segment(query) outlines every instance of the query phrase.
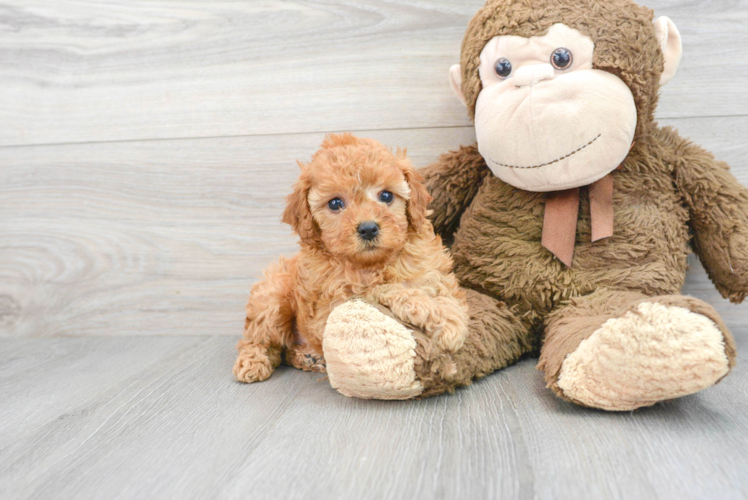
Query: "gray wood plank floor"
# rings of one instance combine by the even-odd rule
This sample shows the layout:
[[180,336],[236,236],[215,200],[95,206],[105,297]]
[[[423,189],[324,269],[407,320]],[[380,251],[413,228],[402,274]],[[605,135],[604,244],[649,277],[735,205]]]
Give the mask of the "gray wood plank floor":
[[[207,0],[0,0],[0,498],[523,498],[748,498],[748,303],[736,306],[721,299],[694,258],[683,291],[713,303],[737,337],[741,363],[723,383],[702,393],[633,413],[609,414],[575,407],[551,396],[530,358],[453,394],[415,402],[373,402],[343,398],[321,376],[282,368],[267,382],[248,386],[233,382],[230,372],[249,288],[270,261],[295,251],[295,239],[279,221],[284,198],[297,174],[296,159],[308,160],[326,132],[351,130],[409,150],[415,164],[423,167],[447,150],[475,140],[470,123],[447,85],[447,69],[459,59],[459,45],[467,23],[484,0],[233,0],[214,2]],[[742,0],[651,0],[646,5],[674,20],[684,37],[684,56],[678,74],[663,90],[657,116],[732,165],[737,177],[748,186],[748,4]]]
[[[0,498],[354,498],[358,499],[507,498],[529,499],[604,498],[736,499],[748,496],[748,415],[746,355],[731,376],[703,393],[631,413],[615,414],[584,409],[557,399],[545,388],[531,359],[494,374],[451,395],[411,402],[383,402],[348,399],[336,393],[320,375],[282,367],[268,381],[248,386],[233,381],[229,368],[233,357],[233,338],[217,337],[185,337],[8,339],[0,345],[0,390],[4,397],[0,412]],[[739,339],[742,354],[748,351],[745,335]]]

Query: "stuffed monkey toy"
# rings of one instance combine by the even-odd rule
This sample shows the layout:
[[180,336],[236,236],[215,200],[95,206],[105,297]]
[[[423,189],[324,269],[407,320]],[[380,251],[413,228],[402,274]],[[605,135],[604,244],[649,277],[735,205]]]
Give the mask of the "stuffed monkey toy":
[[[735,363],[735,342],[722,320],[708,303],[679,293],[685,279],[687,256],[693,247],[720,293],[737,304],[748,294],[748,192],[714,156],[653,120],[659,89],[674,76],[681,56],[680,35],[671,20],[663,17],[653,20],[653,12],[628,0],[489,0],[470,22],[462,44],[461,63],[450,68],[450,82],[475,124],[477,143],[446,154],[422,172],[431,196],[435,231],[451,244],[456,276],[467,290],[471,316],[469,339],[457,353],[444,353],[414,330],[414,380],[420,382],[418,396],[437,394],[512,363],[524,355],[540,351],[539,365],[548,387],[560,398],[585,406],[609,410],[630,410],[701,391],[725,377]],[[346,330],[340,326],[346,303],[329,318],[330,348],[344,340]],[[335,377],[345,366],[327,361],[331,383],[345,393],[346,381]],[[367,397],[378,397],[376,385]]]

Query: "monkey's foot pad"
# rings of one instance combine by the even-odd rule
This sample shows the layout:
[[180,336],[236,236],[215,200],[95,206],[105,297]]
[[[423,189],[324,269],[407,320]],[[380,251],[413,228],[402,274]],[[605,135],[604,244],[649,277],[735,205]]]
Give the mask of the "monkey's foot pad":
[[328,318],[323,340],[323,349],[329,380],[332,386],[345,396],[369,399],[407,399],[415,397],[423,392],[423,387],[416,375],[414,368],[416,343],[410,329],[375,306],[355,298],[335,308]]
[[585,405],[613,411],[627,411],[697,392],[714,384],[728,373],[729,365],[723,333],[709,318],[683,307],[670,306],[654,302],[642,302],[633,310],[620,317],[608,320],[564,360],[557,384],[568,398]]

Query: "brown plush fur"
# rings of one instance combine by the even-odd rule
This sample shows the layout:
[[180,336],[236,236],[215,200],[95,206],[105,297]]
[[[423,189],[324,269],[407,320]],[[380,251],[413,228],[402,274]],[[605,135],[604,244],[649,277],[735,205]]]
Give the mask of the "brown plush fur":
[[[489,337],[507,336],[518,339],[522,347],[531,345],[539,332],[546,332],[539,368],[544,369],[549,386],[554,388],[561,362],[606,319],[627,311],[634,298],[677,296],[683,284],[691,242],[720,293],[737,303],[748,295],[748,191],[733,178],[726,164],[715,161],[712,155],[683,139],[672,128],[659,128],[653,119],[663,61],[652,27],[652,12],[627,0],[543,0],[491,0],[471,21],[462,46],[462,88],[472,117],[481,85],[478,73],[479,54],[486,42],[496,35],[542,36],[552,24],[560,22],[591,36],[595,43],[594,66],[617,75],[631,88],[639,112],[635,144],[619,170],[614,171],[615,236],[591,244],[589,198],[582,188],[573,267],[566,267],[540,244],[546,194],[519,190],[499,180],[490,171],[474,145],[443,155],[438,162],[423,171],[431,195],[435,230],[446,240],[454,238],[452,249],[456,273],[462,284],[500,302],[503,321],[486,325]],[[712,308],[696,299],[669,299],[711,318],[724,333],[727,356],[732,364],[736,355],[731,336]],[[484,309],[471,309],[472,316],[488,315]],[[473,365],[465,364],[456,369],[469,373]],[[518,356],[506,353],[506,363],[513,362]],[[580,309],[582,303],[595,310]],[[486,302],[478,307],[494,307]]]
[[462,347],[455,352],[447,352],[417,326],[403,321],[386,308],[376,304],[372,304],[382,313],[399,321],[409,328],[416,342],[414,365],[415,374],[423,389],[418,398],[427,397],[440,394],[446,391],[452,392],[456,387],[470,385],[474,379],[483,377],[516,361],[534,349],[531,340],[525,333],[529,327],[529,323],[518,316],[504,304],[486,295],[468,289],[464,291],[471,314],[468,325],[468,335]]
[[419,397],[427,397],[450,391],[457,387],[471,384],[473,379],[483,377],[518,360],[533,349],[532,338],[526,334],[530,326],[527,321],[513,312],[503,303],[472,290],[466,290],[467,301],[470,309],[469,333],[463,347],[455,353],[446,353],[426,336],[417,331],[413,334],[417,344],[416,349],[415,368],[416,374],[425,390]]
[[[237,346],[239,353],[234,369],[235,377],[244,383],[266,380],[284,356],[285,361],[303,370],[324,371],[322,340],[328,315],[334,307],[353,297],[361,297],[390,309],[397,318],[420,328],[428,341],[447,353],[459,349],[467,336],[468,306],[451,270],[452,262],[426,217],[429,196],[416,172],[402,151],[394,155],[376,141],[345,135],[329,135],[308,165],[300,164],[302,173],[290,196],[283,220],[292,226],[301,239],[301,252],[289,259],[283,259],[266,271],[266,278],[253,287],[248,305],[244,336]],[[368,241],[359,236],[358,225],[370,221],[376,222],[380,231],[374,240]],[[334,198],[342,199],[346,208],[334,212],[327,203]],[[394,194],[394,200],[387,204],[378,199],[384,189]]]

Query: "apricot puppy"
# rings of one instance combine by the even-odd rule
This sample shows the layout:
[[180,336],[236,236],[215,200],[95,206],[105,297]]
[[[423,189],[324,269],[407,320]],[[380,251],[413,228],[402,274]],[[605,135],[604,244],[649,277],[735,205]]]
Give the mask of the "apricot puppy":
[[463,293],[451,271],[452,261],[426,217],[430,197],[403,150],[394,154],[376,141],[344,134],[327,136],[309,164],[300,163],[301,175],[288,199],[283,221],[291,225],[300,238],[300,252],[291,258],[281,260],[266,270],[264,280],[254,285],[250,294],[243,337],[236,346],[239,353],[233,371],[238,381],[249,383],[267,379],[282,360],[301,370],[325,372],[322,341],[328,316],[335,307],[353,298],[359,298],[389,309],[398,320],[420,329],[446,351],[454,352],[462,346],[467,335],[468,309]]

